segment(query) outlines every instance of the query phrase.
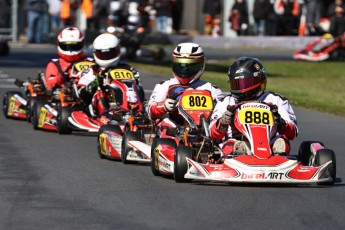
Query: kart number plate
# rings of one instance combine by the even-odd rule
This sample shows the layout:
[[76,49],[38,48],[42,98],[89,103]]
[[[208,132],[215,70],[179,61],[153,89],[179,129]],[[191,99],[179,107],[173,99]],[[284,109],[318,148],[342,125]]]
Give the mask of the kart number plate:
[[42,128],[44,125],[45,120],[47,113],[47,112],[46,108],[42,107],[40,113],[38,124],[38,127]]
[[205,95],[187,95],[182,97],[182,105],[183,109],[188,110],[212,110],[214,106],[213,107],[213,102],[212,97]]
[[255,108],[250,108],[246,109],[243,109],[239,111],[239,115],[240,123],[244,124],[248,124],[267,125],[273,125],[273,116],[271,112],[267,110],[263,109]]
[[130,70],[122,69],[114,69],[109,72],[110,77],[115,80],[134,80],[134,76],[132,72]]
[[75,69],[77,72],[81,72],[86,70],[90,68],[94,65],[95,65],[95,63],[90,61],[83,61],[79,62],[74,65]]

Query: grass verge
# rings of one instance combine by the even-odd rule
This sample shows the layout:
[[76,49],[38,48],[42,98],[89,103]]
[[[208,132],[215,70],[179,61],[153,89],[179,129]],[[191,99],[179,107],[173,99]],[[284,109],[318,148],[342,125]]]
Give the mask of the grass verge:
[[[345,79],[344,62],[310,62],[288,61],[261,61],[266,69],[268,75],[267,90],[279,93],[287,97],[292,105],[340,116],[345,117]],[[202,77],[203,80],[211,82],[221,88],[225,93],[229,91],[229,86],[227,83],[227,72],[230,65],[235,60],[231,60],[207,63],[205,72]],[[145,63],[141,62],[130,62],[135,68],[154,72],[166,75],[171,76],[170,62],[158,62],[160,63],[149,62]]]

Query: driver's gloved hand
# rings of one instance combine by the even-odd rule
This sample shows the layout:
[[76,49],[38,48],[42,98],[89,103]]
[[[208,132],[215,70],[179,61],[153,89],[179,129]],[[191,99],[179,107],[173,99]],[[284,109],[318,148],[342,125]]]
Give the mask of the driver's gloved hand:
[[227,111],[224,112],[222,116],[220,121],[222,125],[227,125],[225,126],[233,124],[234,120],[234,118],[233,113],[227,110]]
[[165,100],[164,106],[167,111],[167,112],[171,112],[177,108],[177,101],[169,98]]
[[275,108],[271,110],[273,114],[274,117],[274,121],[277,125],[277,129],[279,130],[283,130],[285,127],[286,123],[284,119],[283,119],[279,113],[277,108]]

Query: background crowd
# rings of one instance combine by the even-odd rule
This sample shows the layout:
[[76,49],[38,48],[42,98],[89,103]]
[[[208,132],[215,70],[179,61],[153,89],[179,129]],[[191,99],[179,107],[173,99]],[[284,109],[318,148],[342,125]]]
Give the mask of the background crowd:
[[[181,29],[184,12],[192,9],[186,9],[184,0],[18,0],[21,14],[20,26],[27,36],[29,43],[40,43],[49,41],[49,37],[55,37],[56,32],[67,26],[77,26],[85,30],[100,31],[111,25],[120,26],[130,23],[140,23],[143,27],[148,28],[152,31],[166,34],[186,32]],[[262,36],[314,36],[329,32],[336,36],[344,33],[345,21],[344,11],[345,7],[344,0],[234,0],[232,5],[229,9],[225,9],[223,0],[202,0],[202,15],[204,22],[204,28],[199,33],[216,37],[222,35],[222,23],[228,20],[231,29],[239,36],[253,35]],[[10,16],[11,0],[0,0],[0,27],[10,26]],[[138,16],[140,20],[133,19],[132,15]],[[225,14],[230,16],[225,18]]]

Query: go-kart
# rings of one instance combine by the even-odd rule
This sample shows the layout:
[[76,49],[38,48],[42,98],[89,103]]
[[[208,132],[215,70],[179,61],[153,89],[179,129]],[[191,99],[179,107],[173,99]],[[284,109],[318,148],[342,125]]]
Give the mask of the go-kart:
[[108,124],[112,120],[120,122],[122,121],[122,113],[134,109],[139,111],[143,110],[144,94],[136,79],[139,76],[134,76],[134,73],[129,68],[122,66],[118,66],[116,67],[109,67],[102,71],[101,75],[103,83],[97,89],[93,98],[99,102],[95,107],[99,107],[98,111],[104,110],[104,108],[110,108],[104,113],[100,114],[96,112],[93,106],[89,106],[88,110],[73,111],[68,119],[70,124],[73,129],[83,131],[93,132],[97,133],[102,125]]
[[307,44],[305,48],[298,50],[293,51],[293,58],[297,60],[314,61],[337,60],[341,59],[345,59],[345,34],[334,38],[331,34],[326,34],[321,37]]
[[210,160],[210,155],[213,149],[213,144],[209,138],[207,138],[209,131],[209,120],[214,107],[214,103],[210,91],[194,89],[185,89],[178,97],[177,109],[181,122],[174,127],[165,125],[165,120],[161,121],[158,127],[160,130],[160,135],[154,139],[151,148],[151,170],[154,176],[158,176],[162,175],[167,176],[174,176],[176,180],[182,180],[184,175],[180,173],[175,173],[176,165],[181,165],[180,157],[176,158],[175,154],[179,152],[181,157],[181,152],[188,153],[189,156],[198,162],[206,162]]
[[[152,138],[154,124],[148,115],[145,109],[143,96],[137,89],[137,83],[132,72],[125,69],[115,68],[116,69],[111,69],[108,75],[112,78],[108,91],[110,97],[107,99],[113,103],[117,102],[117,108],[109,112],[107,117],[111,120],[106,124],[101,126],[98,131],[98,151],[100,158],[108,158],[117,160],[121,160],[125,163],[134,162],[150,162],[150,154],[146,154],[150,151],[142,151],[142,150],[150,148],[147,145]],[[134,148],[139,148],[141,151],[135,151]]]
[[277,183],[300,184],[318,184],[331,185],[335,182],[336,176],[336,158],[334,152],[330,149],[325,148],[321,142],[317,141],[306,141],[301,144],[297,155],[286,156],[274,154],[270,146],[270,142],[277,132],[277,126],[274,120],[271,106],[261,102],[244,103],[239,105],[235,112],[234,123],[235,127],[242,133],[246,140],[247,150],[246,154],[233,154],[218,163],[206,162],[208,163],[200,163],[195,160],[192,152],[187,149],[176,151],[175,160],[175,178],[176,182],[184,182],[192,180],[201,181],[207,181],[231,183]]
[[79,79],[78,73],[82,72],[82,71],[92,67],[95,63],[89,60],[83,60],[75,63],[65,70],[64,76],[65,78],[64,85],[60,88],[55,88],[52,95],[48,99],[44,100],[36,100],[32,107],[31,112],[31,122],[35,130],[41,129],[51,131],[56,131],[60,134],[70,134],[73,130],[70,126],[68,119],[72,112],[76,110],[83,110],[84,106],[83,102],[79,100],[78,96],[77,83]]
[[101,159],[107,158],[116,160],[120,160],[125,164],[137,162],[148,163],[151,161],[150,148],[154,135],[154,123],[150,118],[145,110],[138,111],[133,110],[123,111],[120,120],[114,122],[114,120],[100,128],[98,134],[98,142],[97,146],[99,155]]
[[40,72],[37,78],[32,81],[29,77],[26,81],[22,81],[18,79],[15,80],[15,83],[19,88],[24,87],[24,94],[20,91],[9,91],[4,94],[3,101],[3,112],[6,118],[12,118],[24,120],[31,121],[31,110],[34,103],[38,100],[47,100],[48,96],[45,93],[45,88],[44,75]]

